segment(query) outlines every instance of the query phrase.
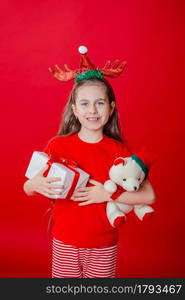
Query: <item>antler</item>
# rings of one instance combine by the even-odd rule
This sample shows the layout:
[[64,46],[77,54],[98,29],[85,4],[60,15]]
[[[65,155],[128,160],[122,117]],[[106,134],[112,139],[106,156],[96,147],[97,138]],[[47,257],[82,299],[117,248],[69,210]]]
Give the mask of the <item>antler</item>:
[[111,77],[118,77],[123,71],[125,67],[126,63],[126,61],[123,61],[121,64],[119,60],[115,60],[112,64],[111,61],[108,61],[105,65],[100,71],[101,71],[103,75]]
[[65,71],[64,71],[57,65],[55,65],[55,67],[56,69],[50,67],[48,68],[49,70],[55,78],[61,81],[64,81],[65,82],[75,78],[77,76],[77,72],[75,70],[71,70],[65,63],[64,66]]

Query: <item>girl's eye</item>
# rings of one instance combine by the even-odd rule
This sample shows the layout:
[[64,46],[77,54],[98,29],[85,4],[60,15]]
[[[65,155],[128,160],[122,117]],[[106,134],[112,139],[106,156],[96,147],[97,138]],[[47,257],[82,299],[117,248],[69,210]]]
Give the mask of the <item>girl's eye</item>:
[[80,104],[84,106],[85,106],[89,103],[84,103],[86,102],[82,103]]
[[104,105],[104,102],[98,102],[99,105]]
[[123,180],[124,181],[126,181],[125,177]]

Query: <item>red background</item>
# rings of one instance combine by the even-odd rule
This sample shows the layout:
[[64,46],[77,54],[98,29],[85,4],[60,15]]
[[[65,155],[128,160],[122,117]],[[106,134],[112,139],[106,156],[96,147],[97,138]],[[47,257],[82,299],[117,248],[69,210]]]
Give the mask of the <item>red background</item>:
[[28,197],[24,194],[22,186],[25,179],[24,175],[33,150],[41,151],[51,137],[57,133],[62,111],[73,83],[61,83],[53,78],[48,71],[48,66],[66,63],[74,69],[79,63],[78,45],[86,45],[89,49],[89,56],[96,65],[103,66],[107,60],[119,58],[128,61],[123,77],[110,80],[115,91],[125,137],[134,153],[144,144],[152,147],[158,155],[158,159],[150,170],[150,179],[157,195],[157,201],[154,207],[156,212],[154,219],[144,224],[131,214],[121,231],[120,236],[117,277],[185,277],[184,255],[185,251],[184,230],[185,199],[184,194],[184,112],[184,44],[184,20],[185,16],[184,1],[178,0],[136,0],[126,1],[122,0],[80,1],[71,0],[65,1],[47,0],[49,1],[6,1],[1,6],[1,62],[0,67],[1,87],[1,193],[0,226],[1,230],[0,277],[50,277],[50,237],[47,233],[47,225],[48,217],[44,215],[50,202],[42,196]]

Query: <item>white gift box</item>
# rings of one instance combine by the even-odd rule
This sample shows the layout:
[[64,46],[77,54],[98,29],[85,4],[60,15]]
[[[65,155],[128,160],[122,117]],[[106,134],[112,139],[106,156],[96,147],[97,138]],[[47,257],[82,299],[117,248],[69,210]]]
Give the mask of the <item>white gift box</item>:
[[49,160],[49,158],[47,154],[43,152],[35,151],[34,151],[32,155],[31,159],[26,172],[25,175],[26,177],[30,179],[32,178],[40,172],[46,165]]
[[[50,184],[59,185],[64,185],[64,189],[52,189],[55,191],[59,191],[63,193],[59,195],[50,195],[49,197],[53,199],[64,198],[66,198],[69,193],[69,190],[71,193],[71,189],[74,181],[76,181],[76,183],[74,187],[75,189],[79,187],[85,187],[89,179],[89,174],[77,167],[71,167],[70,165],[70,169],[67,165],[61,163],[55,162],[53,162],[50,167],[47,177],[60,177],[60,181],[53,182]],[[30,179],[32,178],[40,172],[46,165],[49,160],[49,156],[45,153],[44,152],[34,151],[31,158],[30,162],[26,171],[25,176]],[[77,175],[79,176],[77,179]]]

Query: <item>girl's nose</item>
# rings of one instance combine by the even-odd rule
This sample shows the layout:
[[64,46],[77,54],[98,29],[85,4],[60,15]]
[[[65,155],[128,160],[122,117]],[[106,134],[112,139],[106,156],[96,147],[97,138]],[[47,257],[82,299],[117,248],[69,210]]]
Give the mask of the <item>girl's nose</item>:
[[89,112],[94,113],[98,112],[97,111],[96,106],[95,105],[91,105],[89,109]]

